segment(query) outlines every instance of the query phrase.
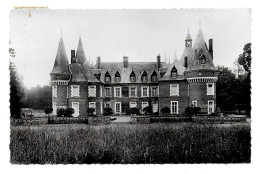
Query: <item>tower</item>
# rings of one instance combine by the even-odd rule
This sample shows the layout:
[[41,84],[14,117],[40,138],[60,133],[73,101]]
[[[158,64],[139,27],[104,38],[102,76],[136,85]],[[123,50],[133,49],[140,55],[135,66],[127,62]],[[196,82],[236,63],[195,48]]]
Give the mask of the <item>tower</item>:
[[189,32],[189,28],[188,31],[188,33],[185,40],[185,48],[181,57],[180,61],[182,65],[183,65],[186,69],[192,60],[194,56],[194,51],[192,47],[192,39]]
[[51,78],[52,92],[52,96],[53,114],[56,115],[57,113],[57,108],[64,107],[68,106],[67,105],[67,98],[65,94],[67,94],[67,89],[69,81],[71,77],[71,73],[70,73],[68,65],[69,65],[67,56],[62,36],[61,36],[60,40],[53,69],[50,74]]
[[[214,66],[213,61],[211,54],[208,49],[206,42],[205,42],[201,28],[200,27],[193,47],[194,53],[191,61],[188,65],[184,74],[188,82],[189,88],[189,106],[196,106],[201,108],[201,112],[205,114],[210,114],[216,112],[216,82],[218,78],[217,70]],[[213,48],[212,51],[213,53]]]

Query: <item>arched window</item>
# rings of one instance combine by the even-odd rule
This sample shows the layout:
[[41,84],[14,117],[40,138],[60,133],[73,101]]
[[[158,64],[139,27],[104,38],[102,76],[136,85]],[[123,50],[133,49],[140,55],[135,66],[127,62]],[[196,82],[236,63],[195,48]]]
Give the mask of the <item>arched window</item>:
[[105,75],[105,82],[111,82],[111,77],[108,71],[107,71]]
[[178,74],[177,75],[177,70],[175,66],[174,66],[171,71],[171,76],[172,78],[176,78]]
[[133,70],[130,75],[130,80],[131,82],[135,82],[136,80],[136,76]]
[[117,71],[115,75],[115,82],[120,82],[121,80],[121,76],[119,72]]
[[157,81],[157,74],[154,70],[151,76],[151,79],[153,82]]
[[144,71],[141,77],[141,80],[144,81],[148,81],[148,77],[146,71]]

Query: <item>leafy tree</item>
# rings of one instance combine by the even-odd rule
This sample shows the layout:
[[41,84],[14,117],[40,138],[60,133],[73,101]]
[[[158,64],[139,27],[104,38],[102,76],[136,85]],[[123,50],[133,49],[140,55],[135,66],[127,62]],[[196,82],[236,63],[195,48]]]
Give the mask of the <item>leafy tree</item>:
[[65,115],[65,109],[63,108],[59,108],[57,111],[57,116],[60,117],[64,117]]
[[238,61],[240,65],[242,65],[244,67],[245,71],[250,72],[251,70],[251,43],[247,43],[244,47],[243,49],[243,53],[239,55]]
[[72,108],[69,108],[65,109],[65,117],[72,117],[72,114],[74,114],[74,109]]

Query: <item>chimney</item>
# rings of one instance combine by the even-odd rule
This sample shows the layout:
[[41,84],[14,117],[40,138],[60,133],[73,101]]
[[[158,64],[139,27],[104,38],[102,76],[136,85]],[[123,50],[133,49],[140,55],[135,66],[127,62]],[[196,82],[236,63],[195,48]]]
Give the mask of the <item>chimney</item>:
[[185,57],[184,60],[184,65],[186,69],[188,66],[188,57]]
[[128,68],[128,57],[123,57],[123,66],[124,68]]
[[71,63],[76,63],[75,52],[75,50],[71,50]]
[[97,69],[101,69],[101,57],[97,57]]
[[161,66],[160,61],[161,63],[160,58],[160,54],[158,54],[157,58],[157,62],[158,72]]
[[213,39],[209,39],[209,53],[211,54],[212,60],[213,58]]

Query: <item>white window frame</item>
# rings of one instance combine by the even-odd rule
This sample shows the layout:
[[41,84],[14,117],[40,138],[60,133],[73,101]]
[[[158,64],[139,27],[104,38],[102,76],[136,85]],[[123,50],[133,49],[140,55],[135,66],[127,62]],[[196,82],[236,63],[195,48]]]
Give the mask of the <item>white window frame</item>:
[[52,93],[53,97],[57,97],[57,85],[53,85],[55,86],[52,86]]
[[[80,86],[78,85],[71,85],[71,97],[79,97],[80,95]],[[76,89],[78,92],[78,94],[74,95],[74,87],[78,88]]]
[[[114,97],[120,97],[122,96],[122,87],[114,87]],[[120,95],[118,96],[116,94],[116,89],[119,89],[120,91]]]
[[[170,84],[170,96],[179,96],[179,84]],[[173,89],[175,87],[177,87],[176,92],[177,93],[172,93],[174,92]]]
[[[112,95],[112,87],[105,87],[105,97],[111,97]],[[107,88],[109,91],[109,95],[107,95]]]
[[[171,114],[179,114],[179,101],[171,101]],[[178,111],[174,112],[173,113],[173,109],[172,106],[173,108],[173,103],[177,103],[177,107],[176,110]]]
[[[72,104],[71,105],[74,110],[73,117],[78,117],[80,114],[80,109],[79,102],[72,102]],[[78,113],[76,113],[75,109],[73,107],[74,104],[77,104],[78,106]],[[77,114],[79,115],[76,115]]]
[[[207,95],[214,95],[214,83],[207,83]],[[213,85],[212,86],[210,91],[209,85]]]
[[197,104],[197,100],[192,100],[192,105],[195,107],[199,106]]
[[[115,113],[116,114],[121,114],[122,109],[121,102],[115,102],[115,107],[114,105]],[[120,111],[118,113],[116,107],[117,104],[120,104],[120,109],[119,107]]]
[[[96,97],[96,85],[89,85],[88,88],[88,97]],[[93,95],[92,93],[93,91]]]
[[[133,97],[137,97],[137,87],[135,86],[130,86],[129,89],[129,97]],[[133,96],[131,94],[131,88],[135,88],[135,95]]]
[[[96,102],[89,102],[89,108],[95,108],[95,110],[93,114],[96,114],[96,110],[97,106],[96,108]],[[92,105],[93,103],[95,107],[90,107],[90,105]]]
[[[208,100],[208,114],[214,113],[214,100]],[[210,112],[210,107],[209,103],[212,102],[212,112]]]
[[[151,97],[158,97],[158,86],[152,86],[151,89]],[[156,95],[153,95],[153,89],[156,88]]]
[[132,107],[131,106],[131,105],[135,105],[136,108],[137,106],[137,102],[130,102],[129,104],[129,108],[134,108]]
[[[149,97],[149,86],[142,86],[141,89],[141,97]],[[147,96],[144,96],[143,93],[143,89],[146,88],[147,88]]]
[[142,113],[144,113],[143,109],[148,106],[149,106],[149,102],[142,102]]

